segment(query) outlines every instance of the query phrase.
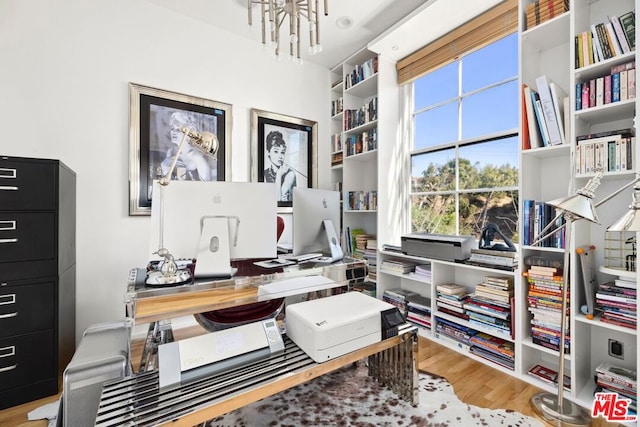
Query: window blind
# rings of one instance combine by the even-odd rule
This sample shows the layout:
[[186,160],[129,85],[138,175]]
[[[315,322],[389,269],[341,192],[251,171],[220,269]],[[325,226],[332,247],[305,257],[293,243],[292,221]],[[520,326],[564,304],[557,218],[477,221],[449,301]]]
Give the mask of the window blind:
[[456,60],[460,55],[483,47],[518,30],[518,7],[517,0],[506,0],[427,45],[397,62],[398,84],[408,83],[437,68]]

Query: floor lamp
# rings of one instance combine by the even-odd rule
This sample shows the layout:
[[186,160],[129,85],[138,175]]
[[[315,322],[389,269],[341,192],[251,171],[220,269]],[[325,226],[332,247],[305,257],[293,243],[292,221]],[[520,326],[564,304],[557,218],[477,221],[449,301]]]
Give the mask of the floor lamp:
[[[564,399],[564,366],[567,300],[570,260],[571,226],[574,221],[585,220],[600,224],[595,208],[605,203],[624,190],[635,184],[632,204],[629,211],[619,220],[606,230],[611,231],[640,231],[640,215],[635,215],[640,208],[640,176],[615,191],[594,205],[593,200],[594,191],[599,186],[601,177],[605,174],[600,168],[584,188],[578,190],[575,195],[547,202],[559,212],[557,217],[563,217],[565,221],[564,227],[566,231],[563,272],[563,285],[562,292],[559,355],[559,366],[557,380],[557,395],[546,392],[536,393],[531,399],[531,403],[536,413],[550,423],[554,422],[562,426],[586,426],[591,424],[590,414],[583,408],[571,401]],[[543,236],[535,239],[534,244],[545,238],[548,226],[539,233]],[[550,225],[555,224],[555,220]]]
[[189,144],[200,152],[208,157],[214,158],[217,153],[219,146],[219,142],[215,134],[208,132],[198,132],[183,126],[180,130],[184,135],[178,147],[168,171],[159,181],[160,187],[159,244],[159,248],[155,253],[164,259],[161,264],[159,272],[149,273],[146,282],[147,285],[154,286],[170,286],[182,284],[190,281],[192,277],[188,270],[178,268],[173,256],[168,249],[164,247],[163,237],[164,225],[164,188],[170,184],[172,175],[185,143],[188,139]]

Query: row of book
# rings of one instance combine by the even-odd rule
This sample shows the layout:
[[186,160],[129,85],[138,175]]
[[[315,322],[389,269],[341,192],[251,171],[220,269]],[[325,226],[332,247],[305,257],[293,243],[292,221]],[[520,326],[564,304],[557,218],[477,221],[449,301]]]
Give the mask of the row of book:
[[376,150],[378,145],[377,142],[377,128],[373,128],[356,135],[352,135],[348,137],[345,142],[346,156],[350,156]]
[[617,280],[599,284],[596,293],[596,307],[601,314],[599,319],[603,322],[637,330],[637,295],[636,282],[622,279],[615,279]]
[[527,4],[526,13],[526,28],[530,29],[548,20],[558,16],[569,10],[569,0],[537,0]]
[[380,266],[382,270],[402,274],[406,274],[411,272],[415,272],[416,263],[410,261],[398,259],[386,259],[382,261]]
[[575,166],[576,174],[578,175],[595,173],[599,168],[606,172],[615,172],[634,171],[634,165],[633,158],[635,154],[635,137],[618,135],[596,138],[579,141],[576,147],[575,158]]
[[378,69],[378,59],[376,55],[363,63],[355,65],[353,70],[349,73],[345,75],[344,82],[345,89],[348,89],[353,86],[367,79],[377,73]]
[[567,297],[564,340],[561,339],[563,278],[561,267],[530,265],[524,274],[528,285],[527,300],[528,310],[530,314],[530,324],[532,343],[557,351],[559,351],[560,342],[564,342],[566,355],[570,353],[570,336],[569,321],[570,293],[567,291]]
[[605,105],[636,98],[636,79],[635,60],[627,63],[612,66],[609,74],[601,76],[582,82],[576,83],[575,92],[576,96],[575,107],[576,111]]
[[569,99],[562,88],[543,74],[535,79],[535,88],[522,83],[522,125],[523,149],[536,148],[564,144],[568,139],[567,134],[569,126],[565,122],[568,118],[568,113],[565,117],[565,111],[568,111]]
[[331,101],[331,116],[335,116],[343,112],[344,110],[344,101],[343,97],[340,97],[336,99]]
[[363,228],[350,227],[346,227],[344,231],[345,235],[345,246],[343,249],[349,254],[353,254],[358,248],[358,236],[364,236],[367,240],[370,239],[375,240],[375,235],[367,233]]
[[469,264],[504,270],[513,271],[518,268],[518,258],[516,252],[495,250],[475,248],[470,249],[470,257],[464,262]]
[[370,101],[363,105],[358,109],[350,109],[344,110],[344,129],[349,130],[359,126],[361,126],[372,121],[377,120],[377,97],[373,97]]
[[331,137],[331,152],[333,153],[338,152],[343,150],[342,140],[342,136],[339,132],[338,134],[333,134]]
[[430,298],[421,295],[415,292],[400,288],[384,290],[382,299],[387,302],[397,307],[405,320],[424,328],[431,329],[432,322],[431,311],[431,302]]
[[[526,246],[536,243],[540,246],[545,247],[564,248],[565,244],[565,237],[564,228],[560,229],[564,222],[562,217],[556,219],[556,208],[544,202],[530,199],[525,199],[523,202],[523,209],[522,213],[523,217],[522,244]],[[541,233],[550,223],[554,224],[541,236]],[[545,237],[539,242],[535,242],[541,237]]]
[[364,280],[366,281],[354,283],[353,287],[353,291],[356,291],[372,297],[377,297],[377,286],[375,282],[368,280]]
[[370,210],[372,211],[377,209],[377,190],[365,191],[361,191],[347,191],[347,202],[348,204],[347,209],[352,211],[357,210]]
[[607,21],[591,25],[589,30],[583,32],[575,36],[575,67],[579,68],[593,64],[621,55],[635,51],[635,11],[630,11],[619,16],[612,16],[608,17]]

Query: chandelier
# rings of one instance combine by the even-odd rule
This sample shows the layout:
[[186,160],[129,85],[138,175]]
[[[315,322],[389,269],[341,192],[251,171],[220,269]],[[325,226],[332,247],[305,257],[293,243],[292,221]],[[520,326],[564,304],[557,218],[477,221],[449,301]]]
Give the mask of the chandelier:
[[[319,22],[319,0],[247,0],[248,23],[251,28],[253,24],[253,6],[260,5],[262,45],[266,48],[273,48],[277,59],[282,51],[281,46],[289,45],[289,57],[296,62],[302,63],[300,56],[300,47],[301,21],[306,20],[308,25],[309,39],[308,53],[312,55],[318,53],[323,49],[320,43]],[[283,25],[289,28],[288,37],[281,38],[281,29]],[[323,0],[323,15],[328,16],[328,0]],[[288,25],[283,24],[288,20]]]

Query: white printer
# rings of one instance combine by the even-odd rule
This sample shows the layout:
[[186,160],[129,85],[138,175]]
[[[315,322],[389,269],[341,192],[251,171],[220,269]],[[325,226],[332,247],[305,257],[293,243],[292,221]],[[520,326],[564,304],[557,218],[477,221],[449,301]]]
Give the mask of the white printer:
[[288,337],[316,362],[324,362],[375,343],[391,336],[397,335],[398,325],[405,323],[404,319],[396,307],[386,302],[358,292],[350,292],[294,304],[286,306],[286,328]]

